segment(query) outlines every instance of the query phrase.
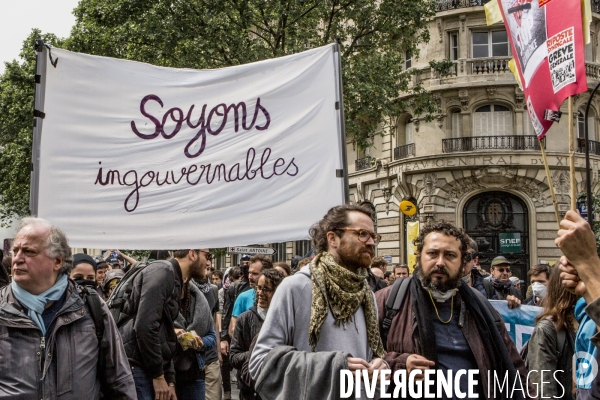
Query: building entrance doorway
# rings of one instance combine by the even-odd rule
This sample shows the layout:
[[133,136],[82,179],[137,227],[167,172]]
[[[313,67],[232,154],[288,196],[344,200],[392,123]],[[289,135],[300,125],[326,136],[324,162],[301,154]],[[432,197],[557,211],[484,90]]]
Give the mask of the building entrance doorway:
[[523,295],[529,283],[526,275],[530,265],[529,254],[529,243],[528,210],[526,204],[516,196],[505,192],[493,191],[482,193],[471,198],[463,208],[463,225],[468,235],[477,242],[479,250],[479,262],[483,269],[490,271],[491,262],[496,256],[503,255],[512,263],[511,270],[513,274],[526,282],[522,285]]

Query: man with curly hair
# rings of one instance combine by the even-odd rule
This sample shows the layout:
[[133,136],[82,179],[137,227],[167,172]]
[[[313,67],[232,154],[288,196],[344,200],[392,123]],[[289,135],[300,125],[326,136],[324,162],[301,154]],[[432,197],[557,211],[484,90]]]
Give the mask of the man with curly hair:
[[[462,279],[468,260],[469,238],[462,230],[447,222],[435,221],[424,226],[417,239],[417,262],[412,278],[398,278],[394,285],[401,285],[404,279],[410,279],[401,306],[391,320],[386,342],[387,353],[384,357],[393,371],[406,369],[408,374],[417,369],[424,370],[431,369],[438,370],[446,376],[452,371],[453,378],[458,370],[479,370],[476,398],[522,398],[523,393],[505,389],[493,395],[488,392],[488,370],[502,379],[507,376],[512,385],[519,376],[525,386],[527,371],[522,360],[513,343],[500,316],[480,292],[468,286]],[[386,304],[392,288],[386,288],[376,293],[381,328],[386,314]],[[469,384],[464,374],[457,385],[452,385],[455,394],[459,391],[466,394]]]
[[[340,369],[366,370],[371,377],[375,371],[389,368],[382,359],[384,351],[378,330],[376,309],[373,295],[366,281],[367,271],[371,264],[380,237],[375,231],[371,211],[360,205],[349,204],[331,208],[323,219],[310,228],[313,246],[317,253],[310,265],[283,281],[275,294],[251,356],[249,368],[259,394],[263,399],[282,398],[340,398]],[[362,390],[357,397],[367,398]]]

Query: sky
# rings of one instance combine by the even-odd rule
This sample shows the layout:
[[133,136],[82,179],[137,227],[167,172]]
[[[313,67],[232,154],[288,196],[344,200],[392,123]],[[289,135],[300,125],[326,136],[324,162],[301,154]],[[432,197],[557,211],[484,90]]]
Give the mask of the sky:
[[33,28],[38,28],[44,33],[52,33],[59,37],[68,37],[76,19],[71,12],[78,4],[79,0],[11,0],[2,2],[2,11],[0,15],[0,74],[5,70],[4,62],[11,61],[18,58],[23,42],[28,36]]

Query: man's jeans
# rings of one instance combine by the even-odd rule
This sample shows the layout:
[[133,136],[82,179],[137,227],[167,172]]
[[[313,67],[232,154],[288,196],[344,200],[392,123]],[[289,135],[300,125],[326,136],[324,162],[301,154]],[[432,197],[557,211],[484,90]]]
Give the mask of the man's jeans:
[[136,389],[137,396],[138,400],[155,400],[154,388],[153,387],[152,379],[148,378],[145,372],[141,369],[137,367],[132,367],[132,373]]
[[205,400],[205,380],[201,379],[194,381],[176,382],[176,392],[178,400]]

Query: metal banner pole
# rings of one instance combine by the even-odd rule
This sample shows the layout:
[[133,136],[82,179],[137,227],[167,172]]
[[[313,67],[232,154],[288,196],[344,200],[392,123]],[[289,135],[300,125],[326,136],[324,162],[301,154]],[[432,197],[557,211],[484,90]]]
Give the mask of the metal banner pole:
[[45,116],[44,111],[45,88],[46,78],[46,68],[48,57],[48,50],[42,39],[37,39],[35,45],[36,53],[35,94],[33,127],[32,148],[31,170],[30,177],[30,188],[29,211],[32,216],[38,216],[39,175],[40,148],[43,120]]
[[349,180],[348,176],[347,153],[346,145],[345,122],[344,110],[343,93],[342,73],[341,68],[341,53],[339,39],[336,39],[334,50],[337,54],[337,65],[336,72],[338,76],[338,90],[339,100],[335,106],[339,111],[340,125],[339,123],[340,135],[340,141],[342,161],[342,169],[336,171],[336,176],[339,178],[343,178],[343,185],[344,201],[347,205],[350,201],[349,196]]

